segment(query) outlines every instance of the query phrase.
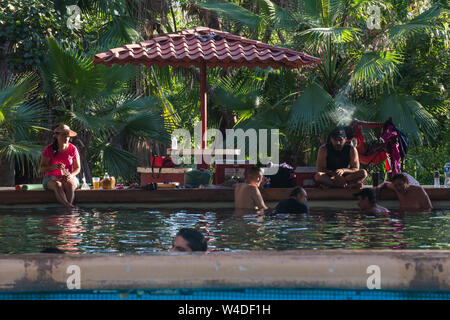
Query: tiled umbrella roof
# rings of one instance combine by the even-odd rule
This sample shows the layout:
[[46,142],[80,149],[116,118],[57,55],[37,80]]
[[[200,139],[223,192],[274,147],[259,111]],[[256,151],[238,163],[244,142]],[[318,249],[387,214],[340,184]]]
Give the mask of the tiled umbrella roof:
[[96,54],[94,58],[94,64],[103,64],[109,66],[116,64],[122,65],[129,64],[137,65],[141,64],[148,65],[183,67],[195,66],[200,67],[204,62],[208,68],[219,66],[223,68],[245,66],[251,68],[257,67],[264,68],[270,67],[275,68],[284,67],[288,69],[292,69],[320,63],[320,59],[303,53],[284,48],[274,46],[221,31],[204,27],[198,27],[194,29],[184,30],[176,33],[160,35],[149,40],[116,48],[103,53]]

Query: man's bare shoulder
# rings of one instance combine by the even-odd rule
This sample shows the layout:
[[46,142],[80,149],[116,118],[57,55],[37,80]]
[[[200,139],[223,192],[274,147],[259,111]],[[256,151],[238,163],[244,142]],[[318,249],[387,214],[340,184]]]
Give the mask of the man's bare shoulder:
[[236,190],[240,190],[253,191],[253,190],[257,191],[259,189],[255,186],[253,186],[246,183],[239,183],[241,184],[237,184],[235,188]]
[[426,193],[426,192],[423,186],[417,185],[409,185],[410,190],[415,193]]

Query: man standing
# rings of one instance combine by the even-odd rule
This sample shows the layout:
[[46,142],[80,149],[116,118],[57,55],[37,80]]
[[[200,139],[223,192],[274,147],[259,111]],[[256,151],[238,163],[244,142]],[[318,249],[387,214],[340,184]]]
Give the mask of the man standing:
[[247,170],[246,175],[245,182],[237,185],[235,189],[234,196],[235,209],[247,209],[259,211],[264,211],[268,213],[272,211],[265,204],[262,196],[259,190],[259,187],[265,184],[266,180],[263,175],[261,169],[256,167],[252,167]]
[[346,135],[345,130],[341,127],[336,127],[330,134],[328,141],[325,145],[320,146],[317,161],[317,169],[318,171],[314,178],[317,183],[322,187],[357,188],[362,188],[362,182],[367,178],[367,174],[366,170],[360,168],[358,153],[355,147],[348,143],[346,143]]

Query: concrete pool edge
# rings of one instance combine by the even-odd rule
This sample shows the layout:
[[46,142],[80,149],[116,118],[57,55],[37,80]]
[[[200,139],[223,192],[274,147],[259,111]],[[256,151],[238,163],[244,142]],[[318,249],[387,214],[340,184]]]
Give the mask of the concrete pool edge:
[[[131,203],[127,202],[123,203],[96,202],[86,203],[75,203],[81,208],[109,208],[114,209],[123,208],[128,209],[132,208],[157,209],[201,209],[205,210],[212,209],[234,209],[234,202],[225,202],[221,201],[219,202],[163,202]],[[354,209],[359,210],[356,200],[329,200],[325,201],[313,200],[308,202],[308,206],[313,209],[323,209],[327,210],[332,209]],[[57,203],[47,203],[35,204],[20,204],[0,205],[0,209],[13,209],[36,208],[63,208],[63,206]],[[394,200],[382,200],[377,203],[391,210],[398,210],[400,206],[398,201]],[[433,202],[433,209],[440,210],[445,210],[450,208],[450,200],[447,201],[437,200]],[[266,204],[273,209],[279,202],[268,201]]]
[[419,291],[441,291],[450,292],[450,250],[296,250],[290,251],[213,252],[206,254],[194,254],[190,255],[165,253],[142,255],[93,255],[25,254],[0,256],[0,291],[8,292],[68,290],[67,281],[74,273],[68,266],[78,266],[80,271],[80,290],[107,289],[190,288],[269,287],[274,288],[352,289],[367,290],[367,284],[378,265],[382,290]]

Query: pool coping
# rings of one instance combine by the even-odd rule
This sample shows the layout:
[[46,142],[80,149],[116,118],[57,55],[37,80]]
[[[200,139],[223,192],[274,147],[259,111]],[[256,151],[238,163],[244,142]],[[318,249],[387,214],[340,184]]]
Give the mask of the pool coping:
[[[75,197],[76,204],[107,203],[147,203],[151,204],[160,203],[212,203],[216,202],[227,203],[233,203],[234,199],[234,189],[227,188],[217,189],[169,189],[149,191],[139,190],[77,190]],[[27,191],[16,191],[12,188],[0,188],[0,206],[31,204],[39,204],[56,203],[56,199],[52,191],[35,190]],[[334,189],[324,190],[316,188],[306,188],[310,203],[334,201],[357,201],[353,195],[359,189]],[[426,187],[425,189],[436,208],[450,208],[450,188],[430,188]],[[262,190],[262,195],[266,203],[276,202],[289,198],[289,194],[292,188],[267,188]],[[397,200],[395,193],[391,190],[383,189],[378,196],[378,201],[390,201]]]
[[379,267],[381,290],[420,291],[441,291],[450,292],[450,250],[294,250],[284,251],[216,252],[188,254],[160,253],[140,255],[110,255],[34,254],[0,255],[0,291],[8,292],[69,290],[67,283],[73,272],[67,269],[73,264],[80,268],[80,289],[85,290],[165,288],[211,288],[250,287],[324,289],[350,289],[367,290],[375,269]]

